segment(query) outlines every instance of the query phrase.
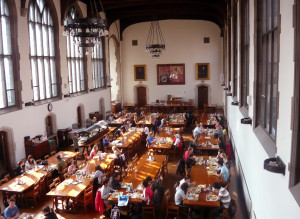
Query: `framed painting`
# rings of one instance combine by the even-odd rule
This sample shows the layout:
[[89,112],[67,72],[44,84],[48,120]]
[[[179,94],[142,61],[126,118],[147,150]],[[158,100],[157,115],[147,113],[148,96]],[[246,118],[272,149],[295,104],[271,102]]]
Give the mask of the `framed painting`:
[[196,66],[196,80],[209,80],[210,78],[210,74],[209,63],[197,63]]
[[146,65],[134,65],[134,81],[146,81],[147,79]]
[[157,67],[157,84],[160,85],[172,85],[185,84],[185,64],[158,64]]

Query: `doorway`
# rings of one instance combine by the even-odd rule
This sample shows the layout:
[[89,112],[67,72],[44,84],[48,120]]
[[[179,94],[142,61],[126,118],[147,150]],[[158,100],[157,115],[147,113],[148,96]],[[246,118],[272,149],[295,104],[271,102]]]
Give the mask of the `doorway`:
[[206,86],[199,86],[198,89],[198,109],[204,109],[204,104],[208,104],[208,87]]
[[140,86],[142,87],[137,87],[137,96],[138,104],[139,108],[141,106],[145,106],[147,104],[146,95],[147,97],[146,92],[146,87],[144,87]]
[[8,146],[8,137],[7,132],[1,131],[0,134],[0,172],[6,171],[11,169],[9,157]]
[[82,115],[81,117],[82,113],[81,110],[82,112],[82,107],[78,106],[77,109],[77,118],[78,128],[82,128]]
[[47,137],[49,137],[53,135],[54,135],[54,133],[52,117],[50,115],[46,117],[45,121],[46,127],[46,131]]

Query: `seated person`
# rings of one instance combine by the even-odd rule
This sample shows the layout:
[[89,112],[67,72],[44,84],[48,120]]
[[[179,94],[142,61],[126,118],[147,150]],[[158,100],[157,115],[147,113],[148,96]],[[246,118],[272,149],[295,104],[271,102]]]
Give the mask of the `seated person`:
[[148,127],[145,125],[144,126],[144,132],[146,136],[148,136],[150,132]]
[[104,138],[103,139],[103,144],[105,148],[105,150],[107,150],[109,145],[109,136],[108,135]]
[[109,183],[111,188],[115,190],[117,190],[121,188],[120,181],[120,173],[116,172],[118,173],[114,173],[114,175],[110,178]]
[[57,161],[57,167],[58,175],[61,175],[63,171],[63,170],[66,166],[66,164],[64,160],[63,160],[61,155],[59,153],[56,157]]
[[95,124],[97,123],[97,118],[95,117],[93,117],[92,123]]
[[218,142],[219,148],[224,149],[222,150],[226,151],[226,147],[224,139],[223,140],[221,136],[218,136]]
[[149,135],[149,138],[148,136],[147,141],[150,148],[151,146],[154,142],[154,135],[152,131]]
[[77,164],[76,160],[73,160],[71,164],[68,168],[68,174],[71,175],[75,174],[77,170]]
[[162,180],[163,179],[159,178],[156,180],[154,179],[153,181],[152,178],[149,176],[147,176],[145,180],[148,181],[148,184],[152,190],[153,191],[155,191],[159,183],[160,184]]
[[110,196],[111,196],[113,191],[112,191],[110,187],[110,183],[108,179],[106,179],[103,181],[103,185],[100,190],[101,192],[101,197],[103,200],[105,205],[106,204],[111,204],[111,201],[108,200]]
[[25,172],[25,162],[21,160],[17,163],[18,165],[16,169],[16,174],[15,172],[16,176],[20,175]]
[[188,185],[187,183],[182,183],[184,184],[179,185],[176,190],[175,197],[175,204],[180,207],[184,207],[183,204],[184,199],[188,198],[187,197]]
[[[101,177],[104,175],[104,171],[103,170],[99,164],[98,163],[95,167],[95,172],[94,176],[95,184],[101,185]],[[105,180],[105,177],[104,178]]]
[[183,184],[183,183],[187,183],[189,188],[190,187],[191,187],[195,185],[195,182],[192,182],[191,184],[191,176],[192,175],[188,174],[181,180],[180,179],[179,186]]
[[216,182],[212,184],[212,185],[215,190],[215,192],[218,192],[218,201],[219,199],[221,204],[219,209],[217,209],[217,211],[215,215],[218,215],[222,213],[224,208],[227,209],[228,209],[231,201],[231,198],[229,192],[228,192],[226,183],[221,182],[221,183]]
[[97,156],[98,152],[98,145],[94,145],[94,146],[90,154],[90,158],[93,159],[94,156]]
[[183,158],[184,158],[185,161],[186,159],[190,156],[188,155],[193,153],[193,148],[192,147],[188,147],[188,149],[185,153]]
[[153,191],[152,190],[149,185],[147,180],[143,180],[142,183],[143,188],[143,192],[142,205],[145,206],[151,206],[152,204]]
[[4,214],[4,218],[7,219],[5,218],[13,219],[18,218],[20,214],[18,209],[16,205],[15,204],[16,202],[14,198],[11,198],[9,201],[9,206],[5,209]]
[[29,155],[25,164],[25,171],[31,170],[36,168],[37,166],[36,162],[33,157],[32,155]]
[[52,209],[51,210],[49,206],[45,206],[42,210],[45,217],[43,218],[46,219],[57,219],[57,217],[55,213],[54,213]]
[[223,130],[219,125],[213,135],[213,137],[218,138],[216,137],[220,137],[222,140],[223,142],[224,140],[224,135]]
[[196,162],[195,159],[195,157],[192,152],[191,155],[190,153],[188,157],[185,161],[186,169],[189,173],[191,170],[192,166],[194,166]]
[[226,183],[228,179],[229,175],[229,171],[224,163],[222,158],[218,160],[218,164],[217,162],[219,169],[220,167],[220,172],[219,174],[217,173],[214,174],[218,176],[218,177],[222,177],[223,178],[223,182],[225,182]]
[[194,138],[195,138],[202,133],[203,133],[204,129],[202,123],[199,123],[197,127],[193,130],[193,134]]

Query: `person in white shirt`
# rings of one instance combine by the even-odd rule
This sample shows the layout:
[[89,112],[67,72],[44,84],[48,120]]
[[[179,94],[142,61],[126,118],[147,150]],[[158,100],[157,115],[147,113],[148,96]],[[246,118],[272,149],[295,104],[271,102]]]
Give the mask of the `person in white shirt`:
[[144,128],[144,132],[146,136],[148,136],[150,131],[149,130],[149,129],[146,125]]
[[182,183],[184,184],[179,185],[176,190],[175,197],[175,204],[178,206],[182,206],[182,207],[184,199],[187,199],[188,184],[186,183]]
[[191,187],[195,185],[195,182],[191,182],[191,177],[188,173],[180,182],[179,185],[180,187],[183,183],[187,183],[189,188],[190,187]]
[[[104,172],[100,165],[98,163],[95,167],[95,173],[93,178],[94,178],[96,184],[101,185],[101,178],[104,174]],[[107,179],[105,178],[107,177],[103,177],[103,180]]]
[[200,135],[204,130],[204,129],[202,125],[202,123],[199,123],[197,127],[193,130],[193,135],[195,139],[198,135]]

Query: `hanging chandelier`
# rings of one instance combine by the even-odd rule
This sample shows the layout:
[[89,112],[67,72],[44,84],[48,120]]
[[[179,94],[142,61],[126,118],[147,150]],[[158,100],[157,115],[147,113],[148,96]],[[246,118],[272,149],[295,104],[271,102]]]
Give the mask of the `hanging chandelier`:
[[[73,18],[65,14],[64,26],[64,30],[63,35],[65,36],[69,36],[73,37],[75,45],[79,47],[93,47],[100,44],[102,36],[107,36],[108,32],[106,29],[107,20],[100,18],[96,3],[96,0],[90,0],[91,17],[81,18],[76,18],[78,17]],[[101,0],[99,0],[103,13],[104,11]],[[78,0],[77,0],[76,4],[78,7]],[[68,1],[67,8],[69,5],[69,0]],[[76,13],[76,6],[75,8],[75,15]]]
[[165,44],[163,36],[161,30],[158,20],[153,20],[151,23],[147,39],[146,44],[146,52],[149,52],[153,59],[159,59],[160,56],[165,48]]

